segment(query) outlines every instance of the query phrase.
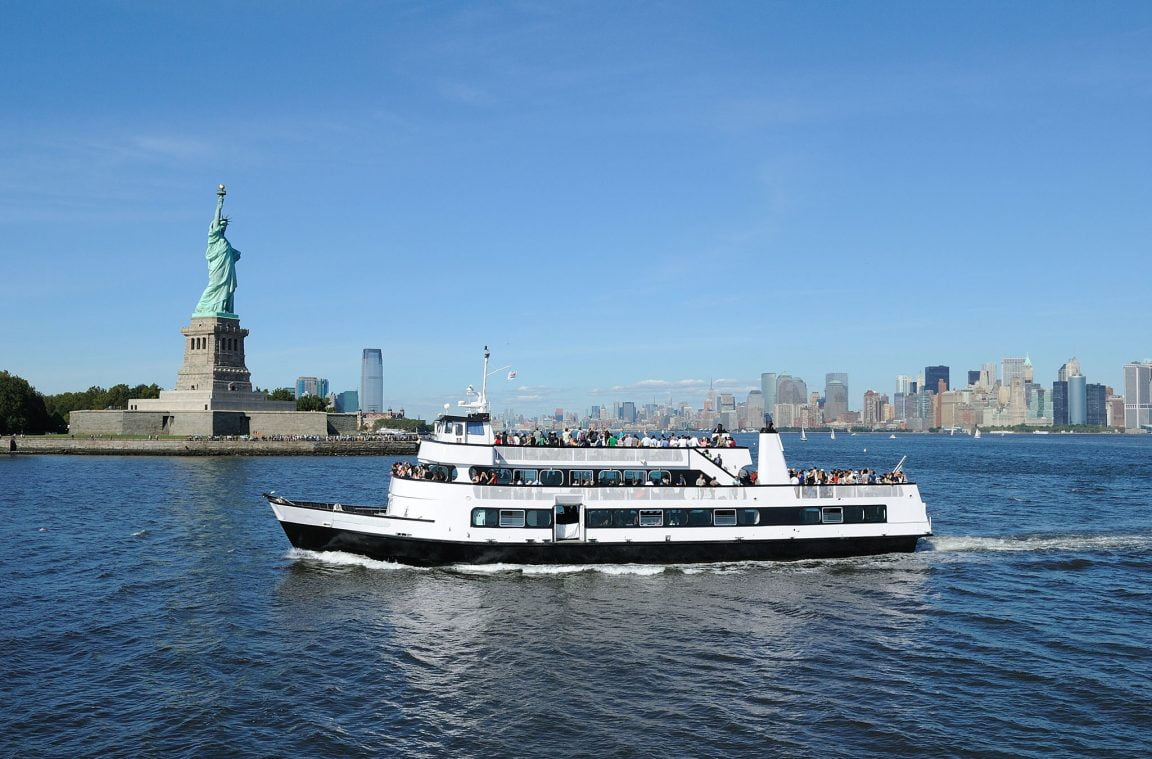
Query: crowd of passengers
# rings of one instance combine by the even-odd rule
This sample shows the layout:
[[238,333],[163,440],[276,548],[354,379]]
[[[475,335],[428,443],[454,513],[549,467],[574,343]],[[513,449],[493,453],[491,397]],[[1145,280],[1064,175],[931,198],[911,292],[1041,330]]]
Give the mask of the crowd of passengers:
[[561,432],[536,430],[532,432],[499,432],[494,437],[494,445],[560,447],[645,447],[668,448],[706,448],[711,447],[728,448],[737,446],[735,440],[721,428],[709,435],[678,435],[674,433],[646,433],[642,435],[624,432],[618,433],[581,428],[565,429]]
[[443,466],[426,466],[420,463],[414,464],[402,461],[392,464],[392,477],[404,479],[423,479],[438,482],[448,482],[448,475]]
[[828,471],[814,467],[806,470],[789,470],[790,483],[794,485],[894,484],[901,484],[907,481],[906,476],[903,471],[897,471],[885,473],[879,473],[875,470],[868,469],[856,470],[845,470],[839,469]]

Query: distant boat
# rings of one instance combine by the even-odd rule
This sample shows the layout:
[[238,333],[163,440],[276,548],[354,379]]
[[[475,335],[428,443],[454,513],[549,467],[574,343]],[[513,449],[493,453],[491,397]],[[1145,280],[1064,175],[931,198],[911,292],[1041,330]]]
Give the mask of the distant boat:
[[974,438],[977,439],[981,438],[981,432],[978,426],[975,430],[974,434]]
[[832,430],[830,436],[831,439],[834,440],[836,439],[835,432],[835,430]]
[[896,435],[894,434],[890,434],[889,439],[896,439]]
[[806,430],[802,427],[801,432],[801,438],[800,436],[801,441],[807,441]]

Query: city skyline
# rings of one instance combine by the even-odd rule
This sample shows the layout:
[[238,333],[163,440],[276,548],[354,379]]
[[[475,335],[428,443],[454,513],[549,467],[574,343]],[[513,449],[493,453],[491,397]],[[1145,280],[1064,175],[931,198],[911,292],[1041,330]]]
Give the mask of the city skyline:
[[4,239],[0,365],[48,394],[122,383],[174,386],[178,336],[204,284],[204,238],[218,183],[228,186],[229,239],[241,251],[235,307],[251,334],[245,349],[254,384],[290,388],[297,376],[324,375],[335,392],[359,389],[357,357],[366,345],[383,350],[382,404],[427,417],[478,381],[481,346],[520,372],[516,383],[491,382],[493,406],[541,410],[704,396],[708,383],[742,398],[766,371],[790,374],[823,393],[829,372],[850,375],[850,406],[858,410],[865,390],[892,393],[892,376],[948,364],[954,387],[987,362],[1030,355],[1045,383],[1068,356],[1078,356],[1090,381],[1121,388],[1125,363],[1149,355],[1143,300],[1091,286],[1118,272],[1142,292],[1152,189],[1135,168],[1152,159],[1152,5],[1050,5],[1037,25],[1035,9],[1001,4],[855,6],[731,4],[719,6],[517,5],[474,8],[349,4],[328,8],[321,26],[308,6],[208,3],[204,5],[16,5],[6,11],[5,110],[0,111],[0,224]]

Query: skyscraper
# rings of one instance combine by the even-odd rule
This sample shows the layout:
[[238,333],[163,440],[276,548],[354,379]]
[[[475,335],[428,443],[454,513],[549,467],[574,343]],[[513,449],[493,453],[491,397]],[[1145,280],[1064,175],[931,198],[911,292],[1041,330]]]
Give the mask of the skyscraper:
[[1136,431],[1152,424],[1152,361],[1146,360],[1142,362],[1134,361],[1124,365],[1125,383],[1125,402],[1124,425],[1126,430]]
[[950,390],[950,385],[949,381],[950,367],[941,365],[942,366],[926,366],[924,372],[925,379],[923,388],[933,393],[939,392],[938,380],[943,380],[944,384],[943,390]]
[[967,370],[968,386],[974,387],[980,384],[982,372],[979,370]]
[[1011,387],[1013,379],[1019,378],[1022,380],[1031,379],[1025,377],[1025,364],[1028,359],[1024,358],[1004,358],[1002,361],[1002,373],[1001,377],[1002,385],[1006,387]]
[[824,417],[827,422],[837,421],[840,417],[846,415],[849,409],[848,394],[848,373],[835,372],[826,374]]
[[1081,374],[1080,363],[1076,357],[1071,357],[1058,371],[1058,381],[1067,381],[1072,376]]
[[777,375],[773,372],[761,373],[761,392],[763,396],[763,403],[765,411],[771,419],[774,412],[774,408],[777,402]]
[[751,428],[758,429],[765,424],[764,414],[765,410],[762,391],[754,389],[749,392],[745,403],[746,425]]
[[295,395],[297,399],[307,396],[311,396],[323,398],[328,396],[329,388],[329,384],[327,379],[322,378],[301,376],[296,379]]
[[1067,381],[1068,391],[1068,423],[1072,425],[1086,425],[1087,412],[1086,378],[1078,373],[1069,377]]
[[1107,394],[1104,384],[1086,384],[1086,425],[1103,426],[1107,425]]
[[383,411],[383,395],[382,350],[378,348],[363,349],[360,395],[360,410],[366,413],[379,413]]
[[1053,425],[1059,426],[1069,424],[1068,401],[1068,381],[1057,380],[1053,382],[1052,391],[1052,403]]

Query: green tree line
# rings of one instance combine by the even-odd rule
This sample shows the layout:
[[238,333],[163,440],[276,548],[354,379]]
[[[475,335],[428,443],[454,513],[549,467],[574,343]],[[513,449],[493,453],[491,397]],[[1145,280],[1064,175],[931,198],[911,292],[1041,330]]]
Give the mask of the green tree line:
[[[127,409],[129,399],[153,399],[159,397],[161,389],[157,384],[131,386],[119,383],[109,388],[94,386],[82,391],[45,395],[38,392],[25,379],[0,369],[0,434],[35,434],[67,432],[70,412],[78,410]],[[271,391],[262,391],[272,400],[295,401],[300,411],[326,411],[328,406],[327,399],[306,396],[296,400],[292,388],[278,388]]]

